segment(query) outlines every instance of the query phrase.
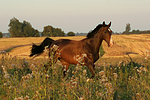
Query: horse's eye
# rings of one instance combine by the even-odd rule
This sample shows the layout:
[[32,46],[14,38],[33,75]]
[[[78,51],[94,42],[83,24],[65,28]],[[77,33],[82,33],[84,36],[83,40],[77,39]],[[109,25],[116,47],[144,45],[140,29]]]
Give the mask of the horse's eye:
[[107,31],[103,32],[106,33],[107,33]]

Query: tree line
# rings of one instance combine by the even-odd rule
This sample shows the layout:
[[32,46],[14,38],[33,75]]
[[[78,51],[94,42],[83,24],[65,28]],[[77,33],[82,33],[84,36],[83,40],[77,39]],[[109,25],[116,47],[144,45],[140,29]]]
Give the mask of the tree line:
[[[10,18],[9,28],[8,30],[11,35],[11,37],[37,37],[41,36],[39,35],[39,31],[36,29],[34,29],[30,23],[24,20],[25,21],[21,22],[16,18],[14,16],[11,20]],[[66,35],[65,32],[60,28],[55,28],[49,25],[47,26],[45,26],[43,32],[42,31],[42,36],[54,36],[52,37],[57,36],[66,36],[64,35],[71,36],[75,36],[75,33],[71,31],[72,32],[68,32]]]
[[11,18],[13,19],[10,19],[10,22],[8,26],[9,26],[9,29],[8,30],[11,35],[11,37],[38,37],[39,35],[39,31],[33,28],[31,24],[28,22],[27,21],[19,22],[19,20],[15,18]]
[[[41,36],[39,34],[40,32],[36,29],[34,29],[30,23],[24,20],[25,21],[21,22],[16,18],[14,16],[11,20],[10,18],[9,28],[8,30],[12,38],[13,37],[37,37]],[[41,35],[44,36],[53,36],[51,37],[60,36],[75,36],[75,33],[71,31],[66,34],[61,28],[55,28],[49,25],[47,26],[45,26]],[[131,32],[131,27],[130,23],[127,23],[125,29],[126,30],[121,33],[124,34],[150,34],[150,30],[144,31],[136,30],[132,30]],[[4,37],[3,36],[2,32],[0,32],[0,38]],[[118,34],[120,33],[115,33]]]
[[150,34],[150,30],[145,31],[141,31],[137,29],[138,30],[132,30],[131,32],[131,27],[130,23],[127,23],[125,29],[125,31],[121,34]]

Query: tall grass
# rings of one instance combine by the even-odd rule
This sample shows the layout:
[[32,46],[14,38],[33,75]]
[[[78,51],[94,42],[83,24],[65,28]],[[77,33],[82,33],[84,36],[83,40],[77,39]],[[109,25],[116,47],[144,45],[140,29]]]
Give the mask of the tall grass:
[[[130,62],[126,61],[118,62],[118,66],[111,66],[113,65],[107,66],[101,66],[97,63],[95,66],[96,75],[94,78],[90,78],[91,74],[87,67],[79,64],[75,66],[76,65],[71,65],[67,72],[67,76],[63,78],[63,73],[62,66],[57,64],[53,64],[54,60],[52,58],[50,61],[45,58],[44,60],[40,59],[35,60],[23,59],[13,56],[6,54],[1,54],[0,67],[0,99],[13,100],[26,100],[30,99],[37,100],[107,100],[113,100],[111,99],[118,100],[150,100],[150,68],[149,70],[150,64],[150,59],[144,59],[144,64],[139,64],[132,61]],[[49,69],[46,71],[47,67]]]

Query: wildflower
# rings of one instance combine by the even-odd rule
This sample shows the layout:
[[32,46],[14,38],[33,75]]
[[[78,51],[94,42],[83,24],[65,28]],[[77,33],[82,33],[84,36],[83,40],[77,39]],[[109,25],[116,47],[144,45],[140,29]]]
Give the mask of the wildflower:
[[2,65],[3,66],[1,66],[3,70],[6,70],[6,67]]
[[5,78],[10,78],[9,74],[5,74],[4,77]]
[[98,96],[103,96],[103,94],[102,93],[98,93]]
[[40,92],[36,91],[36,94],[39,95],[39,93]]
[[77,82],[72,82],[72,85],[77,86]]
[[89,82],[91,80],[89,78],[85,81]]
[[26,79],[25,80],[29,79],[33,77],[32,74],[27,74],[26,76],[22,76],[22,79]]
[[14,68],[15,66],[15,64],[10,65]]
[[147,72],[147,70],[144,66],[143,71],[146,72]]
[[139,97],[141,95],[138,93],[136,93],[136,96]]
[[105,74],[105,72],[104,71],[100,71],[99,74],[100,76],[104,76]]
[[28,61],[24,61],[25,64],[29,64],[29,62]]
[[17,100],[24,100],[22,96],[17,98],[19,99]]
[[97,69],[100,69],[100,67],[97,67]]
[[79,67],[77,65],[76,68],[77,72],[79,69]]
[[37,72],[36,71],[32,71],[32,73],[34,76]]
[[8,85],[6,84],[8,83],[4,83],[4,86]]
[[12,89],[12,86],[9,86],[9,89]]
[[74,70],[73,72],[72,70],[72,74],[75,74]]
[[0,51],[0,54],[6,54],[6,51]]
[[50,49],[55,51],[59,49],[57,48],[60,47],[54,44],[52,48]]
[[147,72],[147,69],[144,67],[140,67],[139,70],[146,72]]
[[140,73],[141,73],[141,70],[137,69],[137,72]]
[[79,100],[84,100],[84,98],[82,97],[80,97]]
[[117,73],[113,73],[114,76],[113,76],[115,80],[117,79],[118,75]]
[[49,78],[50,77],[47,73],[46,76],[46,78]]
[[110,83],[105,83],[105,87],[112,88],[112,84]]
[[25,75],[29,78],[32,78],[32,75],[30,74]]
[[3,71],[5,75],[9,73],[4,69],[4,71]]
[[121,67],[123,62],[121,60],[118,64],[119,70],[120,68]]
[[18,100],[18,98],[14,98],[14,100]]
[[27,95],[23,98],[25,99],[29,99],[29,96]]
[[108,81],[107,77],[103,77],[103,79],[101,79],[102,84],[103,83],[108,82]]
[[83,70],[83,75],[86,75],[87,71],[85,70]]

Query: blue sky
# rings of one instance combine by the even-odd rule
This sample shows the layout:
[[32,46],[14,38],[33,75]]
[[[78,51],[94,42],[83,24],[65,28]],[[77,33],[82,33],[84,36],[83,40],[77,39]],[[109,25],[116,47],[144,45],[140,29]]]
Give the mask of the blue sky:
[[43,31],[43,27],[48,25],[52,25],[54,27],[58,27],[62,29],[66,33],[70,31],[77,32],[82,32],[86,33],[88,32],[104,21],[106,21],[106,23],[112,22],[112,25],[111,29],[115,32],[121,32],[125,30],[125,27],[127,23],[131,23],[131,29],[148,30],[150,30],[150,0],[0,0],[0,31],[3,32],[8,32],[8,25],[10,21],[11,18],[15,17],[20,21],[26,20],[26,21],[30,22],[32,26],[40,31]]

